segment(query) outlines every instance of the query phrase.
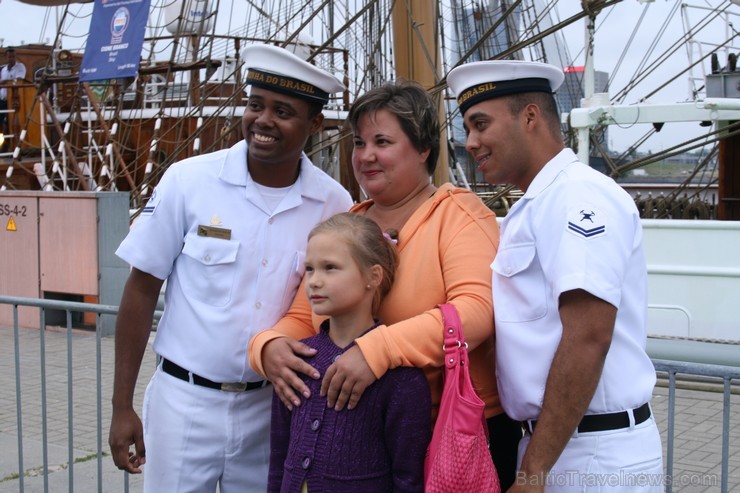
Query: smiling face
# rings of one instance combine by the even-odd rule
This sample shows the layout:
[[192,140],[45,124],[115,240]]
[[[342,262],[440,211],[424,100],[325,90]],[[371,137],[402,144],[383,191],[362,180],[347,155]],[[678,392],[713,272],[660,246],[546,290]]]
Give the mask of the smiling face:
[[525,191],[535,174],[532,173],[530,142],[527,136],[527,126],[529,122],[526,108],[514,116],[505,97],[485,100],[469,108],[464,115],[464,125],[467,136],[466,148],[473,158],[478,168],[484,175],[486,182],[493,184],[513,184]]
[[341,234],[322,232],[313,235],[308,242],[305,261],[305,289],[313,310],[317,314],[339,319],[368,318],[371,311],[372,299],[378,283],[367,270],[360,267],[352,254],[346,239]]
[[[305,100],[252,86],[247,106],[242,118],[242,126],[243,136],[248,145],[248,161],[250,172],[256,181],[271,186],[288,186],[295,180],[299,158],[310,135],[318,131],[323,121],[323,115],[319,113],[310,117],[310,104]],[[280,178],[280,183],[273,183],[275,178]],[[287,178],[289,183],[281,183]]]
[[397,117],[387,110],[381,109],[373,113],[366,113],[359,117],[352,155],[352,162],[355,178],[369,197],[379,203],[388,204],[396,203],[420,188],[426,187],[430,180],[425,163],[430,150],[419,152],[402,129]]

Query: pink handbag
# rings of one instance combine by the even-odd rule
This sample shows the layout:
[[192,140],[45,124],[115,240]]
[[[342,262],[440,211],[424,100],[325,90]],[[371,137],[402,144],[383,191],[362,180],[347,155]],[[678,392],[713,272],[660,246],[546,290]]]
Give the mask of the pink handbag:
[[454,306],[450,304],[439,304],[444,323],[444,339],[445,365],[444,384],[440,407],[425,461],[425,493],[449,493],[453,492],[476,493],[499,493],[501,489],[497,473],[488,448],[488,436],[484,413],[484,404],[473,388],[468,368],[469,361],[459,315]]

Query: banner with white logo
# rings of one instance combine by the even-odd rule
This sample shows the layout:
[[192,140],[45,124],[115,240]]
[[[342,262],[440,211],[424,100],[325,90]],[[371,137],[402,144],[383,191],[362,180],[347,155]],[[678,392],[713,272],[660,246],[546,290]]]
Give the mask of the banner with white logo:
[[132,77],[136,75],[139,67],[140,59],[151,0],[95,0],[88,39],[80,70],[80,82]]

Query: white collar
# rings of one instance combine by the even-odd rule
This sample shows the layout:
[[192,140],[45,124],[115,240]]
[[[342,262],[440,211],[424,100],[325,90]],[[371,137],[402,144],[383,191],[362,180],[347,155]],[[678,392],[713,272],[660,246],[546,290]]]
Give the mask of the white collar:
[[[249,186],[253,181],[249,174],[246,162],[248,147],[245,140],[241,140],[229,149],[219,172],[219,178],[229,183],[240,186]],[[326,194],[321,183],[321,173],[308,158],[305,153],[301,153],[301,159],[299,176],[295,183],[292,191],[297,191],[301,196],[319,201],[324,202],[326,198]]]
[[555,180],[558,175],[565,167],[574,162],[578,162],[578,157],[571,149],[566,147],[555,156],[539,171],[530,184],[522,199],[533,199],[544,190]]

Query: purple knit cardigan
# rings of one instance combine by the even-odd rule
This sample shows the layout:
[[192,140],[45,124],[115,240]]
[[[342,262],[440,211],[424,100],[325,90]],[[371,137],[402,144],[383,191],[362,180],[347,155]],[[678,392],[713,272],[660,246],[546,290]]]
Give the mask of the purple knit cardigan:
[[[428,383],[421,369],[400,367],[389,371],[379,380],[367,388],[355,409],[337,412],[327,407],[326,398],[319,395],[321,380],[304,378],[312,395],[291,413],[275,395],[272,400],[271,449],[268,492],[299,493],[303,482],[307,483],[309,493],[342,493],[423,492],[423,465],[427,446],[431,436],[431,399]],[[302,341],[317,350],[317,355],[306,360],[322,375],[335,359],[355,343],[341,350],[329,338],[327,320],[317,335]]]

